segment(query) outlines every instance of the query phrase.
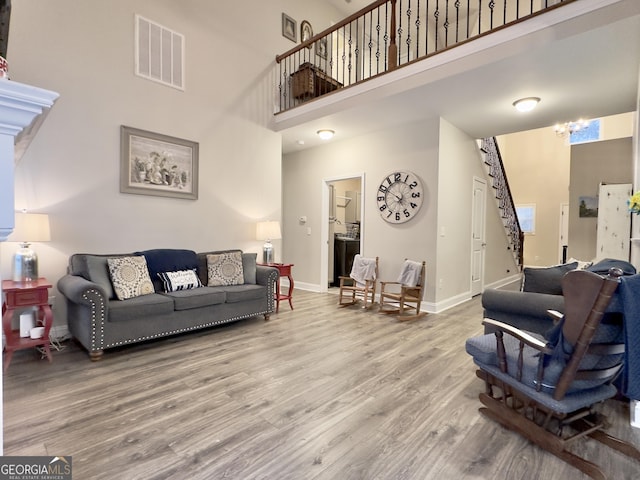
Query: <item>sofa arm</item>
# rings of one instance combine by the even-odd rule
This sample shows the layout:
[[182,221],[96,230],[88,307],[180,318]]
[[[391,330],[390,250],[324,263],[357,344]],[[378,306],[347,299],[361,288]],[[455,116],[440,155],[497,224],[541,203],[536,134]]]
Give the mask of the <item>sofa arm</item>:
[[256,283],[260,285],[272,287],[274,282],[278,279],[279,273],[278,268],[261,265],[257,265],[256,270]]
[[[560,295],[492,289],[486,289],[482,295],[482,305],[484,309],[484,316],[516,327],[520,329],[542,334],[553,326],[553,321],[547,310],[555,310],[564,313],[564,297]],[[489,328],[485,328],[486,334],[493,331]]]
[[97,302],[108,305],[108,297],[103,287],[80,276],[68,274],[59,279],[57,286],[58,290],[65,296],[68,301],[82,305],[90,306]]

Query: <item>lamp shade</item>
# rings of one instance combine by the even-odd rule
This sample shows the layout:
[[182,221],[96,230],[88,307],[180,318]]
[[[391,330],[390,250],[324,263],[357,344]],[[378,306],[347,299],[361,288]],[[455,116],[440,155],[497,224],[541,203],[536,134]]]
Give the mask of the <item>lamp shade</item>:
[[15,227],[13,233],[8,237],[7,241],[14,242],[28,243],[35,242],[45,242],[50,241],[50,233],[49,218],[47,214],[22,213],[20,212],[15,214]]
[[258,222],[256,228],[256,236],[258,240],[267,240],[282,239],[281,234],[280,225],[278,221],[268,221],[264,222]]

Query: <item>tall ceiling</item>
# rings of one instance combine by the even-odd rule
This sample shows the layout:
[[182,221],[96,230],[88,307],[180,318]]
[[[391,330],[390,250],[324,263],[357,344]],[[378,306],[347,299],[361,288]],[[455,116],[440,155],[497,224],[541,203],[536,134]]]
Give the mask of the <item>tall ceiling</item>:
[[[323,127],[336,130],[335,141],[434,116],[441,117],[477,138],[533,129],[580,118],[594,118],[636,110],[640,69],[640,0],[579,0],[571,4],[443,53],[354,87],[348,88],[276,116],[275,129],[282,133],[284,154],[320,144],[315,132]],[[543,100],[530,114],[520,114],[511,105],[516,99],[535,95]],[[327,0],[349,15],[370,3],[366,0]],[[583,10],[590,5],[591,11]]]

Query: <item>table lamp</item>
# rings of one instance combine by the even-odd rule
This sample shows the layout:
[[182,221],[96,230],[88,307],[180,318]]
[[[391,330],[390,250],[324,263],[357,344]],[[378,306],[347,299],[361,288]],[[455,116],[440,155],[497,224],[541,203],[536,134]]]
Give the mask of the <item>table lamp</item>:
[[35,242],[43,242],[50,241],[50,231],[48,214],[38,214],[17,212],[15,216],[15,227],[13,233],[8,237],[7,241],[18,242],[21,244],[19,249],[14,256],[13,280],[17,282],[29,282],[37,280],[38,276],[38,261],[36,253],[30,247],[30,243]]
[[274,263],[274,248],[270,240],[281,239],[281,234],[280,225],[278,221],[257,222],[256,235],[258,240],[264,240],[265,242],[263,246],[263,263]]

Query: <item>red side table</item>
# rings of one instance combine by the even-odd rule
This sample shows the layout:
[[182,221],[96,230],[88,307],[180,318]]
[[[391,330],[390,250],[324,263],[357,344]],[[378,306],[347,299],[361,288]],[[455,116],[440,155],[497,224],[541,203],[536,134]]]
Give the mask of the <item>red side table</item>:
[[[48,300],[48,289],[53,286],[44,278],[40,278],[31,282],[16,282],[12,280],[2,280],[2,288],[5,298],[2,308],[2,326],[6,341],[5,349],[4,370],[6,371],[12,358],[13,352],[17,350],[36,347],[42,345],[50,363],[52,360],[49,337],[53,321],[53,315]],[[18,308],[28,307],[31,306],[38,307],[37,320],[37,326],[44,326],[44,334],[42,338],[34,339],[20,337],[20,331],[12,329],[12,320],[14,311]]]
[[[292,301],[292,294],[294,287],[294,282],[291,271],[294,264],[273,263],[260,264],[262,265],[277,268],[279,272],[279,276],[276,282],[275,296],[274,298],[276,302],[276,314],[279,310],[279,304],[281,300],[288,300],[291,309],[293,310]],[[287,293],[285,294],[281,291],[280,282],[280,277],[287,277],[289,281],[289,287]]]

